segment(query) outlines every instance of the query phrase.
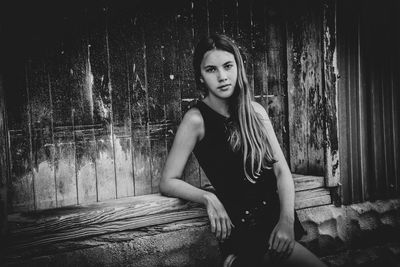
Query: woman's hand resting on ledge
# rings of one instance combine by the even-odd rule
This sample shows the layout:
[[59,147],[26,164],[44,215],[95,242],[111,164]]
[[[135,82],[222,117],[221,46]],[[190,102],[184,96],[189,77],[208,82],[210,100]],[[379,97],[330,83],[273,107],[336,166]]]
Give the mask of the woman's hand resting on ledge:
[[211,230],[216,236],[219,241],[223,241],[229,237],[231,233],[231,231],[234,226],[229,217],[223,205],[214,193],[209,192],[204,195],[205,200],[205,204],[210,222],[211,226]]

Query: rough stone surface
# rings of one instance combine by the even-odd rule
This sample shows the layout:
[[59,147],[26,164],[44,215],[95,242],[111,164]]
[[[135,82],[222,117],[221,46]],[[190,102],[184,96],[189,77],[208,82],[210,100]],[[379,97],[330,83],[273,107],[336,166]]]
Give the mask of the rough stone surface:
[[389,242],[399,241],[400,233],[400,199],[392,199],[390,200],[381,200],[374,202],[365,202],[346,206],[336,207],[332,205],[311,208],[298,211],[299,218],[308,233],[300,241],[320,256],[328,255],[344,249],[363,248]]
[[[217,240],[210,232],[207,217],[202,219],[190,220],[153,227],[144,228],[134,231],[104,235],[88,239],[66,242],[47,248],[39,248],[21,253],[18,257],[13,259],[15,264],[10,266],[135,266],[167,266],[171,267],[194,266],[221,266],[220,252]],[[336,207],[332,205],[310,208],[298,211],[299,218],[308,233],[300,241],[319,256],[331,266],[399,266],[400,258],[400,199],[382,201],[368,202],[346,206]]]

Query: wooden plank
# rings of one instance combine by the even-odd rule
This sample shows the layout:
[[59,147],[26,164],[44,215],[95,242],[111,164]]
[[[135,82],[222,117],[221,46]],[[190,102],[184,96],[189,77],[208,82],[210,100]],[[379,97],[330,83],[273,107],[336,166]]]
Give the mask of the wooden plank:
[[173,198],[164,197],[157,194],[139,197],[127,198],[105,202],[100,204],[84,205],[71,209],[60,209],[39,213],[31,214],[27,213],[23,214],[14,214],[9,216],[10,223],[13,226],[10,234],[12,242],[9,247],[9,251],[16,251],[42,245],[103,234],[137,229],[142,227],[207,216],[205,210],[200,205]]
[[75,147],[73,140],[69,142],[58,142],[55,147],[54,163],[56,171],[55,172],[56,179],[57,199],[57,206],[60,207],[72,205],[77,204],[78,197],[77,194],[77,190],[75,166],[76,161],[75,156],[76,152]]
[[337,53],[336,42],[337,38],[336,29],[336,6],[334,1],[326,0],[324,6],[323,33],[324,75],[324,100],[326,107],[325,130],[324,137],[325,141],[324,152],[325,156],[324,163],[325,176],[327,186],[336,186],[340,183],[339,172],[339,149],[338,138],[339,134],[338,115],[338,108],[339,110],[337,99],[338,91],[336,78],[338,74],[337,57]]
[[141,195],[150,194],[152,189],[151,186],[151,171],[150,167],[151,162],[150,151],[150,139],[146,132],[143,128],[134,128],[133,131],[133,157],[135,184],[135,196]]
[[287,34],[288,76],[289,113],[291,160],[291,168],[292,172],[301,173],[311,173],[317,175],[323,174],[323,122],[324,106],[322,101],[321,46],[321,4],[317,1],[313,2],[308,2],[304,4],[296,3],[290,14],[290,20],[288,21]]
[[324,180],[324,176],[311,176],[305,175],[307,176],[301,175],[293,175],[293,179],[295,187],[296,192],[308,190],[317,188],[321,188],[325,186]]
[[[176,6],[171,3],[171,10],[169,16],[164,15],[160,23],[165,26],[161,34],[161,51],[162,67],[163,87],[164,93],[165,113],[166,123],[171,122],[171,126],[180,122],[182,116],[180,82],[178,78],[179,72],[180,59],[178,56],[178,52],[179,48],[177,22],[178,19],[176,14],[180,14],[180,6]],[[170,128],[165,129],[167,134],[174,130]]]
[[209,30],[210,34],[214,33],[218,33],[220,34],[224,33],[224,20],[223,9],[223,5],[222,1],[218,0],[207,0],[208,21]]
[[56,50],[49,57],[51,62],[48,67],[52,98],[53,122],[54,127],[53,134],[55,148],[54,161],[57,205],[59,207],[76,204],[78,200],[77,195],[76,171],[75,160],[76,155],[74,139],[72,106],[71,99],[72,98],[68,80],[70,74],[67,56],[64,51]]
[[144,37],[144,24],[142,16],[138,12],[140,9],[131,14],[129,28],[131,32],[129,36],[128,49],[129,80],[131,95],[131,111],[130,109],[132,124],[132,155],[134,179],[134,189],[135,195],[151,194],[151,182],[150,147],[150,143],[147,126],[149,119],[148,101],[146,65],[146,59]]
[[83,137],[80,131],[76,131],[76,136],[77,136],[76,140],[80,140],[75,143],[76,159],[76,168],[77,182],[78,204],[85,203],[89,203],[97,201],[97,185],[96,176],[95,165],[96,143],[92,139],[92,137],[86,138]]
[[330,192],[328,189],[322,188],[317,188],[319,189],[308,190],[304,191],[296,192],[295,199],[295,210],[311,207],[323,205],[328,205],[332,203],[331,199]]
[[31,123],[29,109],[29,102],[27,77],[25,64],[21,61],[17,61],[18,64],[9,66],[10,68],[5,83],[5,87],[13,88],[7,91],[7,109],[9,128],[8,136],[9,142],[10,174],[10,180],[8,190],[10,212],[26,211],[35,209],[35,203],[33,177],[32,165],[31,164],[32,160],[31,128]]
[[81,23],[86,21],[86,16],[85,11],[78,7],[74,12],[69,13],[64,19],[65,24],[64,29],[68,38],[64,40],[63,46],[63,50],[67,60],[68,72],[67,84],[71,94],[72,112],[71,110],[73,136],[75,144],[75,154],[76,167],[75,165],[78,204],[92,202],[98,200],[97,191],[97,181],[95,164],[96,146],[94,133],[93,116],[94,112],[93,85],[93,75],[91,72],[90,63],[88,55],[90,47],[87,41],[87,22],[82,27]]
[[10,162],[10,183],[8,191],[10,197],[11,211],[17,212],[18,211],[23,211],[34,210],[34,193],[33,174],[30,167],[29,147],[29,141],[26,136],[22,131],[14,131],[9,131],[9,140],[10,144],[9,148]]
[[108,27],[110,60],[110,75],[112,83],[113,126],[115,162],[116,187],[117,197],[134,196],[133,172],[131,128],[132,128],[131,107],[133,103],[131,103],[132,98],[131,93],[132,79],[130,79],[131,72],[130,55],[130,42],[132,33],[131,20],[132,12],[131,8],[127,8],[119,5],[111,5],[109,9]]
[[254,100],[264,106],[264,108],[267,108],[268,83],[267,70],[267,62],[266,53],[267,49],[266,45],[265,12],[265,3],[262,1],[254,1],[252,7],[252,21],[251,28],[252,34],[251,51],[253,60],[254,82]]
[[149,121],[148,128],[150,140],[150,145],[151,180],[146,181],[150,184],[152,192],[157,192],[162,170],[164,166],[167,152],[165,138],[166,124],[166,95],[164,83],[163,61],[164,57],[164,44],[162,37],[169,19],[174,16],[172,13],[173,7],[171,5],[160,10],[155,10],[147,5],[143,15],[144,31],[151,34],[145,34],[145,41],[146,67],[148,100],[149,116]]
[[113,115],[112,96],[113,85],[110,72],[109,39],[107,25],[107,18],[108,10],[105,5],[100,3],[90,7],[86,12],[87,34],[88,43],[87,44],[87,50],[85,66],[86,77],[91,79],[89,87],[86,92],[93,102],[93,107],[92,111],[93,117],[93,125],[103,125],[95,131],[96,152],[95,163],[97,182],[97,191],[98,201],[116,198],[117,194],[116,189],[114,154]]
[[253,22],[252,13],[252,9],[253,1],[242,0],[238,0],[237,10],[238,16],[238,23],[237,21],[238,29],[237,42],[240,48],[244,62],[245,67],[248,81],[252,91],[254,87],[254,81],[253,60],[251,51],[252,49],[252,31],[251,26]]
[[238,29],[237,25],[238,19],[238,12],[237,8],[238,4],[238,0],[222,0],[223,16],[223,33],[228,36],[234,39],[235,40],[238,34]]
[[57,206],[59,207],[76,204],[78,200],[77,193],[77,188],[75,159],[76,155],[74,139],[73,105],[72,103],[74,90],[71,90],[71,66],[72,48],[76,32],[70,30],[71,26],[70,21],[74,19],[70,9],[67,8],[58,10],[52,14],[56,17],[66,18],[62,20],[53,20],[52,22],[55,28],[60,29],[52,36],[53,46],[47,49],[46,66],[48,75],[49,91],[49,95],[51,95],[51,99],[53,126],[54,162]]
[[[178,33],[184,33],[189,37],[189,30],[193,29],[191,44],[187,45],[193,45],[193,48],[199,42],[200,38],[210,35],[209,20],[208,5],[208,1],[193,1],[191,6],[188,5],[187,1],[184,0],[180,2],[178,1],[180,8],[179,16],[177,20],[177,27]],[[186,25],[186,29],[181,29],[185,21],[191,24]],[[185,39],[178,39],[178,44]],[[181,18],[182,14],[186,17]]]
[[287,98],[286,61],[285,42],[286,40],[285,23],[283,19],[283,12],[279,5],[273,5],[270,3],[266,4],[265,19],[266,28],[265,32],[266,46],[267,82],[266,87],[268,112],[278,140],[284,153],[286,159],[290,167],[288,120],[287,107]]
[[37,209],[43,209],[52,208],[57,206],[54,160],[54,146],[53,125],[52,110],[51,87],[49,76],[45,64],[45,59],[34,58],[29,60],[27,67],[27,77],[29,85],[28,89],[30,97],[30,114],[32,122],[33,160],[33,173],[34,177],[35,201]]
[[[3,241],[5,235],[7,231],[7,217],[8,213],[7,208],[8,203],[7,200],[7,182],[9,178],[9,169],[8,146],[8,131],[7,116],[5,102],[5,90],[3,80],[3,76],[4,74],[2,70],[0,70],[0,235]],[[4,33],[0,30],[0,36]]]

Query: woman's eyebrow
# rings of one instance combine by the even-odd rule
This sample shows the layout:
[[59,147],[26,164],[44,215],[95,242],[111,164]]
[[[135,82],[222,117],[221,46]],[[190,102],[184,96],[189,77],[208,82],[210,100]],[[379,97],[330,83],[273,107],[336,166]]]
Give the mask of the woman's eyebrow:
[[[230,61],[232,60],[228,61],[222,64],[223,65],[231,64],[235,61]],[[213,67],[215,67],[215,65],[209,64],[210,65],[205,65],[204,68]]]

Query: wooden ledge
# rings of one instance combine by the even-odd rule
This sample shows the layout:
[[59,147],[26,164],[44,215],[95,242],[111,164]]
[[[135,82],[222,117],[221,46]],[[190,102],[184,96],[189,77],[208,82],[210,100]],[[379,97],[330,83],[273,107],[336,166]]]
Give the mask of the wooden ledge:
[[207,215],[205,210],[198,204],[174,198],[165,197],[157,194],[142,196],[132,197],[104,202],[49,210],[26,213],[12,214],[8,216],[8,220],[10,228],[9,234],[8,245],[10,252],[16,252],[25,249],[73,239],[83,238],[110,233],[118,232],[137,229],[143,227],[202,217]]
[[[133,230],[141,228],[191,219],[206,217],[206,212],[202,205],[174,198],[166,197],[159,194],[144,195],[83,205],[59,208],[48,210],[24,213],[10,214],[8,218],[9,227],[8,244],[9,253],[16,255],[21,251],[70,240],[83,239],[100,235]],[[301,209],[316,206],[331,204],[331,198],[328,189],[324,188],[324,177],[297,175],[293,175],[296,191],[296,198],[295,209]]]

